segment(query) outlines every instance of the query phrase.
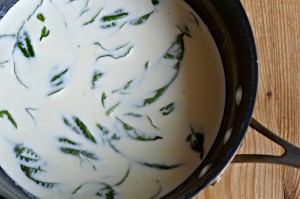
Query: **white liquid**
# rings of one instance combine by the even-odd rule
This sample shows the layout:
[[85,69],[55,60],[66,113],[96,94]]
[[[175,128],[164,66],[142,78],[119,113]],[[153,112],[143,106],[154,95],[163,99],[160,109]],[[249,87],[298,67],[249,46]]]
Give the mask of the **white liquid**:
[[[29,192],[40,198],[99,198],[96,193],[104,197],[109,191],[114,190],[115,198],[143,198],[160,197],[170,192],[184,181],[199,165],[208,152],[214,141],[220,126],[224,110],[225,96],[225,81],[221,60],[213,39],[202,21],[187,4],[179,0],[164,0],[155,5],[149,0],[123,0],[119,1],[103,0],[79,0],[75,1],[59,0],[21,0],[7,13],[0,23],[0,110],[8,110],[17,125],[17,129],[5,114],[0,120],[0,165],[12,179]],[[200,158],[200,154],[192,149],[187,139],[192,131],[204,133],[204,157]],[[164,58],[180,34],[184,37],[184,60]],[[38,162],[21,160],[15,153],[16,146],[29,148],[38,155]],[[43,170],[29,175],[36,180],[53,183],[53,188],[46,188],[28,177],[20,165],[31,167],[39,167]],[[26,37],[27,33],[35,54],[27,58],[18,46],[18,42],[27,43],[22,37]],[[92,152],[95,158],[88,158],[84,155],[73,155],[61,152],[62,146]],[[144,106],[145,99],[154,97],[155,91],[167,85],[167,89],[157,100]],[[94,138],[86,138],[76,123],[76,118],[80,119],[89,130]],[[105,23],[102,17],[129,13],[118,20]],[[165,116],[160,109],[172,103],[174,110]],[[141,24],[133,25],[141,16],[151,13]],[[109,130],[108,134],[102,133],[96,124],[100,124]],[[60,142],[59,138],[67,138],[78,145]],[[93,83],[94,73],[103,73],[103,76]],[[178,54],[183,48],[179,44],[172,47]],[[52,79],[67,69],[67,71],[51,84]],[[107,29],[102,27],[115,22],[115,26]],[[70,122],[75,129],[65,124],[64,118]],[[151,141],[141,141],[140,139],[158,138]],[[43,15],[45,19],[38,20],[39,13]],[[21,153],[32,158],[37,158],[33,155]],[[50,32],[41,38],[43,28],[45,33]],[[125,123],[131,126],[127,132]],[[157,165],[169,167],[159,169]],[[119,139],[112,139],[114,133]],[[54,86],[61,80],[61,85]],[[140,115],[132,117],[132,113]],[[175,69],[176,64],[181,69]],[[102,98],[104,92],[107,98]]]

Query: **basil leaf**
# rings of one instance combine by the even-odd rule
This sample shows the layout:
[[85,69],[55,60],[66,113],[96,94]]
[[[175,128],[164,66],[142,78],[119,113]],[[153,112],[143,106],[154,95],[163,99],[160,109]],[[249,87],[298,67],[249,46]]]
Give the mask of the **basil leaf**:
[[59,92],[65,88],[64,83],[65,85],[65,77],[67,74],[69,70],[68,68],[63,71],[53,76],[50,81],[50,85],[55,88],[55,90],[49,93],[48,96],[50,96]]
[[103,73],[101,72],[97,72],[95,71],[93,75],[92,82],[92,88],[93,90],[96,86],[96,83],[103,77]]
[[187,136],[186,141],[190,143],[190,146],[192,150],[200,154],[200,158],[202,159],[204,154],[204,134],[203,134],[199,132],[194,132],[193,128],[191,128],[192,133]]
[[98,190],[99,191],[95,194],[100,197],[105,197],[107,199],[114,199],[117,195],[118,194],[113,188],[113,187],[107,184],[103,183],[104,187]]
[[159,136],[149,137],[142,135],[139,134],[136,129],[123,121],[118,118],[117,119],[121,124],[124,131],[130,138],[138,141],[155,141],[161,139],[163,138]]
[[161,112],[163,116],[169,115],[170,113],[174,111],[175,107],[174,108],[174,103],[171,103],[166,106],[160,109],[160,113]]
[[42,39],[49,36],[50,35],[50,31],[44,26],[41,32],[40,39],[41,42],[42,40]]
[[128,16],[128,13],[121,13],[119,14],[106,16],[105,15],[102,19],[103,22],[107,22],[114,21],[124,18]]
[[185,34],[183,32],[176,37],[176,39],[168,50],[163,57],[165,58],[163,59],[172,59],[176,61],[176,62],[173,68],[177,71],[171,80],[171,81],[164,86],[158,89],[153,92],[153,97],[148,98],[143,100],[143,102],[142,106],[146,106],[154,103],[166,92],[170,85],[174,82],[177,77],[179,73],[179,70],[182,64],[184,53],[184,39],[183,39]]
[[[31,149],[26,147],[22,145],[16,145],[15,149],[14,149],[16,156],[20,161],[25,161],[21,163],[20,162],[20,167],[23,173],[31,180],[37,184],[43,187],[48,188],[53,188],[57,183],[42,181],[44,180],[35,179],[37,178],[33,177],[35,174],[40,173],[46,172],[47,171],[40,166],[41,165],[45,165],[45,163],[43,163],[39,155]],[[29,165],[26,165],[26,163],[30,163],[30,167]]]
[[101,98],[101,102],[104,108],[105,108],[105,101],[107,98],[107,96],[105,92],[103,92]]
[[1,110],[3,111],[0,111],[0,116],[2,119],[5,115],[6,116],[8,120],[12,123],[15,128],[17,129],[17,124],[9,112],[10,111],[5,110]]
[[77,117],[73,117],[73,122],[76,124],[72,124],[67,118],[63,118],[64,123],[75,132],[82,135],[88,140],[96,144],[97,142],[95,138],[91,132],[85,124]]
[[88,25],[94,22],[95,20],[99,15],[103,9],[103,8],[99,10],[97,14],[96,12],[96,15],[91,18],[92,19],[88,21],[83,24],[84,25]]
[[46,21],[45,20],[45,16],[41,13],[40,13],[36,16],[38,17],[36,18],[42,22]]
[[98,160],[98,158],[94,153],[84,150],[77,149],[69,147],[60,147],[60,150],[65,153],[71,155],[79,157],[84,157],[89,159]]
[[152,168],[162,170],[168,170],[177,168],[182,165],[180,164],[174,165],[158,164],[144,162],[140,162],[141,165]]
[[159,0],[151,0],[153,5],[158,5],[159,4]]
[[137,19],[131,21],[130,24],[135,25],[140,25],[146,22],[148,19],[154,12],[153,11],[149,13],[144,15]]
[[126,91],[130,88],[133,82],[133,80],[131,80],[127,82],[122,88],[112,91],[112,93],[119,92],[117,93],[124,94],[128,94]]
[[86,138],[94,143],[98,143],[97,142],[95,138],[87,127],[79,118],[75,117],[73,117],[73,119],[81,131],[81,132]]
[[31,42],[30,38],[27,32],[23,32],[25,33],[20,37],[18,37],[17,41],[17,45],[20,50],[26,58],[30,58],[35,57],[35,53],[32,45]]

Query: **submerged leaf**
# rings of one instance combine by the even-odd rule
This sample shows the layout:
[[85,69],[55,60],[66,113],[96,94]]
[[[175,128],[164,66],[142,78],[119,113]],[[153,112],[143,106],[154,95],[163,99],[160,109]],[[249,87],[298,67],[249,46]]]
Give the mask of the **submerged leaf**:
[[190,143],[190,145],[191,149],[200,154],[200,158],[202,159],[204,154],[204,134],[203,134],[199,132],[194,132],[193,128],[191,128],[192,133],[187,136],[186,141]]
[[142,135],[139,134],[136,129],[123,121],[118,118],[117,119],[122,125],[122,127],[125,133],[132,139],[139,141],[155,141],[161,139],[163,138],[159,136],[150,137]]
[[[32,176],[38,173],[43,173],[47,171],[39,166],[40,165],[44,165],[44,164],[38,154],[31,149],[26,147],[22,145],[16,145],[15,149],[14,150],[16,154],[16,157],[20,160],[24,162],[20,163],[20,168],[25,175],[31,180],[37,184],[43,187],[48,188],[53,188],[57,183],[43,181],[43,180],[36,179],[36,178]],[[28,164],[30,165],[26,165],[26,163]]]
[[60,150],[65,153],[71,155],[80,157],[84,157],[89,159],[98,160],[98,158],[94,153],[84,150],[77,149],[69,147],[60,147]]
[[175,165],[159,164],[153,163],[141,162],[140,164],[144,166],[156,169],[163,170],[168,170],[177,168],[182,165],[180,164]]
[[96,15],[92,17],[89,21],[86,22],[82,25],[88,25],[94,22],[95,20],[99,15],[103,9],[103,8],[99,10],[97,14],[96,12]]
[[19,37],[18,37],[17,41],[17,45],[20,50],[26,58],[31,58],[35,57],[35,53],[32,45],[31,42],[30,38],[27,32],[24,32],[23,36]]
[[170,113],[174,111],[175,107],[174,108],[174,103],[171,103],[166,106],[160,109],[160,113],[161,112],[163,116],[169,115]]
[[148,19],[153,13],[153,11],[149,13],[144,15],[137,19],[131,21],[130,24],[135,25],[140,25],[146,22]]
[[118,103],[116,104],[109,109],[106,113],[107,116],[109,116],[117,109],[120,104],[121,103]]

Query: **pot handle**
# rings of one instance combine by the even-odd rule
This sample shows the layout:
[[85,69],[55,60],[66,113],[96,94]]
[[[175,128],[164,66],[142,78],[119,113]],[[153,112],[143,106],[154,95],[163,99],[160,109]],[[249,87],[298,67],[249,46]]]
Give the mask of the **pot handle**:
[[297,147],[284,140],[275,134],[265,127],[263,125],[253,118],[252,119],[249,126],[266,137],[283,147],[285,151],[283,155],[279,156],[270,155],[252,154],[239,154],[235,156],[232,162],[235,163],[269,163],[286,165],[295,167],[300,168],[300,148]]

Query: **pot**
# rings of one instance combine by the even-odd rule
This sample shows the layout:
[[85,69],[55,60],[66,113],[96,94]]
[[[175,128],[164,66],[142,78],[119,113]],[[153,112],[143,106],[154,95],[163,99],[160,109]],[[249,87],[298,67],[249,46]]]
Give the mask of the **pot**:
[[[256,96],[258,81],[258,67],[256,51],[254,40],[249,22],[240,2],[237,0],[186,0],[194,9],[204,21],[212,34],[216,42],[222,58],[226,80],[226,102],[224,114],[221,126],[217,137],[212,148],[202,163],[192,175],[176,189],[162,198],[191,198],[218,180],[220,176],[231,162],[259,162],[284,164],[300,168],[300,149],[286,142],[271,132],[252,117]],[[285,151],[284,155],[279,157],[275,156],[259,155],[236,155],[246,133],[249,125],[265,136],[284,147]],[[33,197],[13,182],[0,167],[0,198],[31,198]],[[19,0],[0,0],[0,18]]]

